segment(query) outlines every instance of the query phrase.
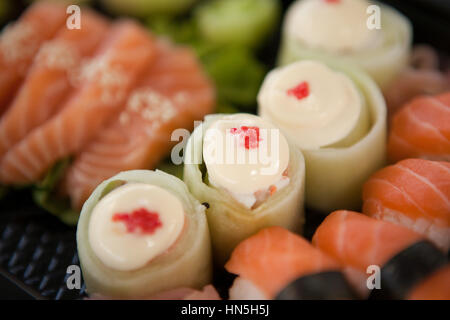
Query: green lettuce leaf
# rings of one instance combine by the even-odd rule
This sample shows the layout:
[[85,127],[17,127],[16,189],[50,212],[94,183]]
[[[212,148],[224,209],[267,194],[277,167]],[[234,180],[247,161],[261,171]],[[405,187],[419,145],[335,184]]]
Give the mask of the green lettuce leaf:
[[215,113],[224,114],[231,114],[238,113],[240,112],[238,108],[224,101],[218,101],[216,106]]
[[163,16],[158,16],[147,18],[147,25],[150,30],[155,34],[159,36],[165,36],[170,38],[174,42],[183,44],[192,45],[200,40],[197,28],[193,21],[189,19],[181,19],[170,17],[171,16],[161,15]]
[[218,102],[217,109],[226,109],[225,113],[230,113],[234,110],[242,109],[246,111],[255,111],[256,101],[256,97],[263,80],[266,72],[266,68],[256,57],[252,49],[241,45],[225,45],[203,38],[192,19],[178,19],[164,16],[148,19],[147,26],[156,34],[160,36],[167,36],[173,41],[180,44],[188,45],[194,49],[208,74],[215,84],[218,95]]
[[32,195],[36,204],[57,217],[66,224],[72,226],[77,224],[79,213],[71,208],[70,199],[62,196],[57,192],[58,184],[63,176],[65,171],[72,161],[68,158],[60,161],[53,166],[42,181],[35,185],[32,190]]
[[192,7],[194,3],[199,0],[101,0],[102,3],[106,9],[116,14],[123,15],[129,15],[144,18],[152,15],[165,14],[174,15],[184,13]]
[[180,179],[184,178],[183,177],[183,164],[179,165],[176,165],[171,162],[170,158],[162,162],[157,166],[157,169],[169,174],[170,174]]
[[216,85],[219,100],[234,106],[236,105],[245,109],[253,108],[256,104],[256,98],[265,75],[266,71],[266,67],[260,62],[256,58],[250,50],[242,47],[225,47],[209,53],[201,57],[206,70]]

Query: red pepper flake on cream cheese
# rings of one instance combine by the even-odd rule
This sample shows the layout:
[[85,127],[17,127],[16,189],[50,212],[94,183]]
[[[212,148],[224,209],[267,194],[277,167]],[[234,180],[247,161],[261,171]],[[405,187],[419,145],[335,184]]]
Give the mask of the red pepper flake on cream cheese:
[[230,131],[232,134],[239,135],[241,139],[245,140],[244,141],[244,145],[246,149],[254,149],[259,147],[260,136],[259,127],[254,126],[250,127],[246,126],[242,126],[239,128],[231,128]]
[[298,100],[300,100],[309,96],[309,86],[308,82],[301,82],[300,84],[288,90],[287,93],[289,95],[295,96]]
[[158,213],[149,211],[145,208],[141,208],[135,210],[130,213],[117,213],[113,215],[112,220],[114,222],[121,222],[125,224],[127,229],[127,232],[132,233],[136,232],[144,234],[153,234],[158,228],[162,226],[162,222],[160,221]]

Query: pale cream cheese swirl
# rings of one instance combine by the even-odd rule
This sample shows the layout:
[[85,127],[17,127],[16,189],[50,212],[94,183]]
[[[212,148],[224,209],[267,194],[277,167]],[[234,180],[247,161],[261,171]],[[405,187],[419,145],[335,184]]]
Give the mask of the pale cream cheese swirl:
[[282,129],[286,134],[292,140],[302,149],[317,149],[332,146],[340,147],[349,146],[361,138],[369,130],[369,121],[367,109],[364,100],[353,81],[344,74],[333,70],[321,62],[304,60],[274,70],[268,74],[262,86],[258,96],[259,114],[264,118],[269,120]]
[[[99,201],[93,210],[89,224],[89,242],[96,256],[107,266],[115,270],[128,271],[141,268],[154,258],[168,250],[178,239],[183,229],[185,222],[185,216],[182,203],[175,195],[158,186],[141,183],[128,183],[112,191]],[[134,210],[147,210],[158,217],[159,227],[150,233],[144,233],[139,230],[139,216],[135,224],[135,232],[130,232],[124,222],[114,220],[115,214],[131,215]]]
[[209,182],[216,187],[223,188],[230,192],[236,199],[247,207],[251,207],[256,201],[254,194],[259,191],[267,190],[271,187],[282,186],[279,182],[289,178],[282,176],[288,166],[289,160],[289,149],[287,141],[279,129],[257,116],[246,114],[228,115],[214,122],[206,130],[203,145],[203,156],[207,169]]
[[355,52],[372,48],[377,46],[382,40],[382,34],[379,29],[369,28],[367,22],[370,16],[366,10],[372,5],[369,1],[363,0],[300,0],[293,4],[286,17],[286,30],[291,37],[300,41],[310,48],[322,49],[330,52],[337,53]]

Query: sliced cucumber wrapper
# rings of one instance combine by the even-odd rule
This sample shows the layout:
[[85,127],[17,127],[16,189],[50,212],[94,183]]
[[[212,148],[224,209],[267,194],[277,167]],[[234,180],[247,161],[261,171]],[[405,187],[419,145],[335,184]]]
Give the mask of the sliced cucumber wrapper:
[[258,47],[273,32],[280,17],[281,7],[278,0],[214,0],[205,3],[197,8],[194,14],[196,20],[199,27],[200,32],[208,42],[226,45],[240,45],[250,47]]
[[[77,235],[78,252],[85,282],[88,293],[110,298],[129,299],[137,299],[146,298],[160,292],[181,287],[185,287],[199,289],[211,282],[212,268],[210,240],[208,226],[204,212],[205,208],[190,194],[186,186],[180,179],[160,171],[135,170],[120,173],[100,184],[94,191],[83,207],[78,224]],[[147,183],[158,186],[174,194],[181,201],[185,211],[186,223],[185,229],[176,243],[170,250],[151,261],[144,267],[131,271],[120,271],[109,268],[96,256],[90,245],[88,235],[89,223],[92,212],[98,202],[107,194],[116,188],[127,182]]]
[[339,55],[326,52],[322,50],[309,48],[304,44],[291,37],[286,30],[286,26],[284,26],[281,48],[279,52],[278,61],[278,65],[285,65],[295,61],[312,59],[319,60],[326,62],[339,62],[355,64],[366,71],[376,82],[382,89],[386,88],[400,71],[406,67],[408,63],[412,44],[412,27],[408,19],[395,10],[388,6],[377,3],[381,8],[381,30],[383,37],[381,44],[376,48],[372,48],[363,52],[358,52]]
[[[379,88],[367,74],[353,66],[340,63],[328,63],[328,66],[337,71],[342,72],[353,80],[365,101],[366,110],[370,123],[369,131],[365,130],[365,125],[361,126],[352,134],[363,135],[357,142],[349,145],[347,139],[336,145],[312,150],[302,149],[306,165],[306,191],[305,195],[307,207],[327,214],[335,210],[343,209],[354,210],[359,210],[361,205],[361,193],[363,183],[376,171],[385,165],[386,159],[387,114],[385,101]],[[364,116],[359,121],[364,121]],[[367,131],[364,135],[362,130]]]
[[262,229],[269,226],[280,226],[295,232],[301,233],[304,221],[304,211],[303,207],[304,193],[304,181],[305,165],[303,156],[299,150],[290,144],[290,158],[288,170],[290,181],[289,185],[275,193],[254,210],[249,209],[240,204],[227,192],[210,186],[206,181],[207,172],[204,164],[200,161],[202,156],[203,133],[214,120],[219,119],[225,115],[212,115],[206,116],[203,125],[197,127],[187,143],[184,172],[184,181],[193,195],[202,203],[207,203],[206,215],[211,232],[212,243],[215,261],[218,266],[223,266],[237,244]]

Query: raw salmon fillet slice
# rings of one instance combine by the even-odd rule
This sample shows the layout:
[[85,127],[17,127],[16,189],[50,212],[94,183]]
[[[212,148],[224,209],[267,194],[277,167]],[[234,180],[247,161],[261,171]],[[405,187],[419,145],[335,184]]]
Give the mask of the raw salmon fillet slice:
[[268,298],[273,297],[290,282],[301,276],[324,271],[340,270],[339,264],[320,250],[311,245],[307,240],[281,227],[269,227],[261,231],[240,243],[235,249],[225,267],[228,272],[238,275],[242,278],[248,280],[265,293]]
[[193,129],[194,121],[202,119],[204,115],[211,112],[214,104],[214,88],[203,72],[193,52],[186,48],[176,47],[164,41],[158,41],[156,61],[147,70],[144,78],[130,96],[125,110],[85,148],[75,160],[68,172],[62,186],[71,197],[73,207],[80,209],[84,202],[99,183],[108,178],[122,171],[134,169],[150,169],[155,167],[159,161],[169,153],[172,145],[171,140],[171,135],[174,130],[180,128]]
[[426,96],[417,98],[396,113],[393,118],[388,143],[388,156],[393,163],[407,158],[422,158],[432,160],[450,161],[450,92],[436,96]]
[[53,116],[60,108],[64,100],[76,87],[75,80],[76,74],[83,60],[91,57],[106,35],[108,22],[102,17],[86,9],[83,12],[83,27],[79,29],[70,29],[63,27],[56,35],[54,39],[43,44],[39,50],[22,85],[7,111],[0,120],[0,159],[12,147],[22,139],[33,129],[37,127]]
[[60,112],[33,131],[6,153],[0,164],[0,181],[5,184],[25,184],[38,181],[56,161],[79,152],[106,124],[123,109],[126,99],[144,70],[148,68],[154,56],[154,39],[142,28],[132,21],[121,21],[113,26],[105,43],[99,48],[98,53],[83,69],[78,79],[82,84],[81,88],[68,99]]
[[53,37],[60,28],[65,22],[66,16],[65,7],[56,4],[52,4],[44,2],[38,2],[28,8],[18,21],[5,27],[0,37],[0,116],[4,112],[24,78],[29,67],[35,55],[42,44]]
[[365,184],[363,188],[363,213],[376,218],[400,224],[426,236],[438,246],[447,251],[450,247],[450,163],[417,159],[407,159],[385,168],[375,173]]
[[450,300],[450,265],[447,266],[439,270],[432,275],[416,287],[411,293],[408,299],[413,300]]
[[331,256],[344,265],[353,267],[365,274],[368,266],[375,265],[382,267],[388,260],[404,249],[418,241],[423,240],[423,237],[415,232],[406,228],[392,223],[374,219],[359,213],[348,211],[336,211],[329,215],[318,228],[315,233],[312,241],[315,246]]

